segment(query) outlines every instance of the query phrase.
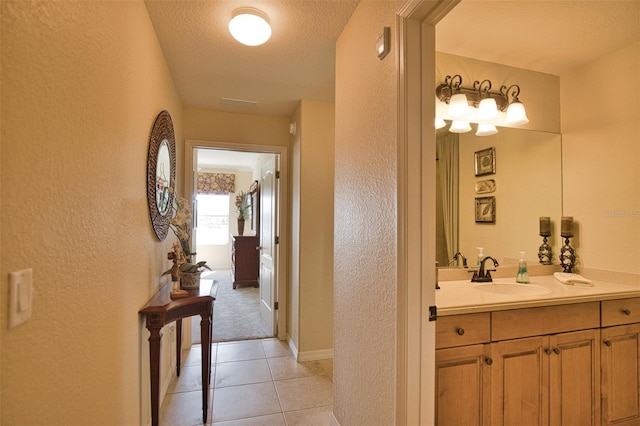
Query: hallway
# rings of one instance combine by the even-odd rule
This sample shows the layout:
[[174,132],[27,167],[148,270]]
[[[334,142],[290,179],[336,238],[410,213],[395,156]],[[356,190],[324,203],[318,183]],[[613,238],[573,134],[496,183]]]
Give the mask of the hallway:
[[[332,359],[297,363],[285,342],[271,338],[267,339],[217,343],[212,344],[212,369],[210,401],[207,425],[283,425],[329,426],[332,408],[333,364]],[[182,426],[202,424],[201,387],[201,347],[195,344],[191,349],[183,351],[181,376],[173,378],[161,408],[160,421],[161,425]]]

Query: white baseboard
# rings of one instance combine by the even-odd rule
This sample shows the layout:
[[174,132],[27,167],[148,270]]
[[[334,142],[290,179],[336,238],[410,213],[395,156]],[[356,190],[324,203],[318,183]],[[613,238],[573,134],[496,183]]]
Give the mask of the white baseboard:
[[291,350],[294,357],[297,361],[302,362],[319,360],[328,359],[332,359],[334,353],[333,349],[330,349],[314,351],[299,352],[295,344],[288,333],[287,336],[287,341],[288,345]]
[[297,358],[300,362],[320,360],[327,359],[332,359],[334,354],[333,349],[327,349],[325,350],[307,351],[303,352],[299,352]]

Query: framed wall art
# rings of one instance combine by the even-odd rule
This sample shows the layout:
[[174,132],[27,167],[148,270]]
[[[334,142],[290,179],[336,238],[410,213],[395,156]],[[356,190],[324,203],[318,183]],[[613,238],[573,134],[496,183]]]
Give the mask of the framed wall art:
[[496,183],[494,179],[490,179],[486,180],[480,181],[475,184],[475,192],[478,194],[483,194],[495,192],[496,188]]
[[495,223],[496,217],[496,201],[494,195],[489,197],[481,197],[475,198],[475,223]]
[[496,170],[496,166],[495,147],[492,147],[475,152],[475,176],[481,176],[491,174],[495,174]]

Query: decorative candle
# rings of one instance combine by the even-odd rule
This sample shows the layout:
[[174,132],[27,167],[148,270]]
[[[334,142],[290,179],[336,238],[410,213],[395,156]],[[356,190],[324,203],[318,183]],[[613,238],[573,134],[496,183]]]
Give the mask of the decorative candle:
[[540,230],[539,235],[542,236],[550,236],[551,234],[551,228],[550,217],[540,217]]
[[561,236],[566,237],[572,237],[573,235],[573,217],[567,216],[563,216],[561,220]]

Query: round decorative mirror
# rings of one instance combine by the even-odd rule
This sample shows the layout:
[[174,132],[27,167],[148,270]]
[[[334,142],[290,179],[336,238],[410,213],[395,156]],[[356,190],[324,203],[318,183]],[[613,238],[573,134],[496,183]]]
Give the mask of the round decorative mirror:
[[171,206],[173,204],[175,184],[176,155],[174,131],[171,116],[165,109],[156,118],[150,135],[147,168],[147,178],[148,200],[151,223],[158,240],[163,241],[166,237],[169,230]]

